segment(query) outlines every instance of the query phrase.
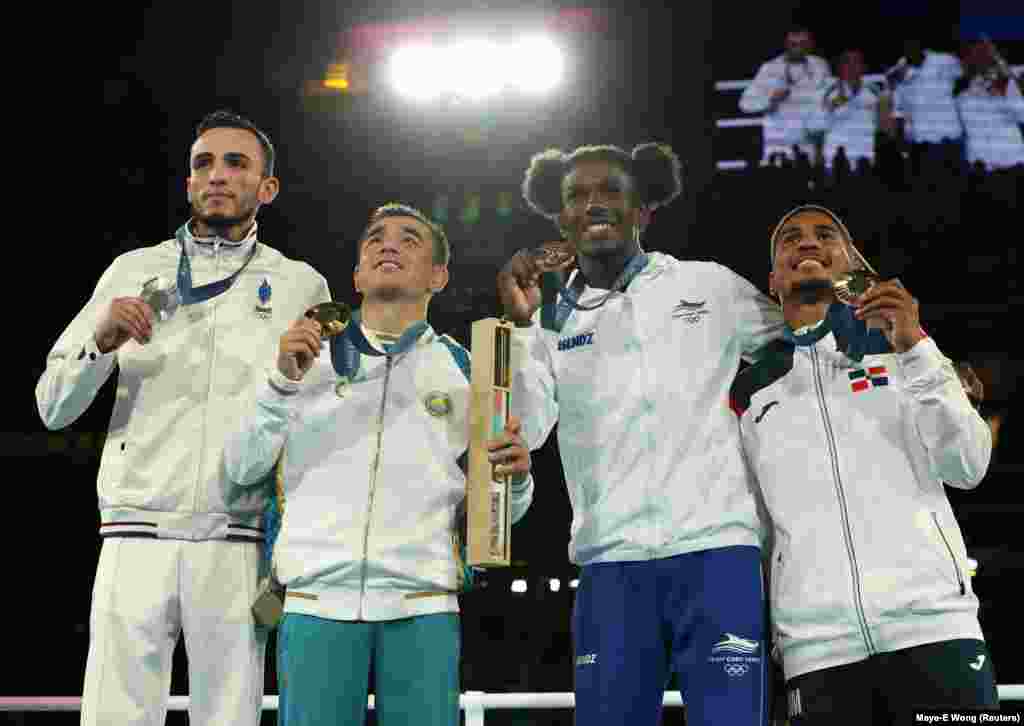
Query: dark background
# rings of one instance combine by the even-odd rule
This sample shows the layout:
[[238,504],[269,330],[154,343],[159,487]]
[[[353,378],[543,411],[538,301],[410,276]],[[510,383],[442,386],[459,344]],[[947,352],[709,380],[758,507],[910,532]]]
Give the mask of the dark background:
[[[1005,416],[1000,443],[986,481],[973,493],[950,492],[971,554],[981,564],[975,583],[1000,683],[1024,683],[1016,589],[1024,573],[1020,528],[1022,463],[1014,415],[1021,369],[1016,352],[1023,293],[1016,287],[1020,188],[1014,181],[993,194],[982,179],[956,174],[927,186],[901,177],[831,185],[780,172],[715,172],[715,161],[757,156],[758,130],[715,129],[715,118],[739,117],[737,93],[715,92],[714,81],[750,79],[760,63],[777,54],[788,22],[795,18],[813,27],[829,60],[850,43],[865,49],[872,73],[897,61],[902,37],[915,32],[932,48],[957,51],[963,30],[984,26],[1013,64],[1024,61],[1018,29],[980,16],[1006,15],[1008,7],[973,3],[970,15],[920,2],[887,11],[883,2],[836,5],[723,1],[681,4],[669,9],[598,6],[567,16],[568,3],[523,3],[513,12],[501,3],[374,3],[371,10],[317,2],[264,5],[231,1],[194,6],[168,2],[122,10],[119,30],[102,43],[103,101],[94,129],[101,154],[95,181],[104,198],[75,232],[77,243],[48,275],[59,294],[39,303],[20,349],[28,355],[14,378],[11,430],[4,434],[9,496],[7,551],[14,568],[1,599],[10,657],[0,689],[2,695],[79,695],[85,662],[90,594],[99,547],[95,486],[100,438],[109,418],[114,388],[108,384],[88,412],[64,432],[45,432],[31,395],[50,347],[116,254],[168,238],[189,215],[183,190],[195,124],[211,109],[232,108],[265,129],[277,146],[282,195],[260,213],[260,238],[291,256],[306,260],[327,277],[335,298],[355,303],[351,280],[355,240],[374,206],[399,199],[442,217],[439,196],[448,197],[446,226],[453,245],[452,284],[431,304],[431,322],[468,343],[468,321],[497,313],[492,284],[498,267],[515,249],[553,239],[554,228],[526,210],[518,189],[530,155],[546,147],[610,142],[627,148],[652,139],[670,144],[686,163],[686,195],[656,214],[645,247],[682,257],[716,259],[766,288],[768,234],[780,215],[797,203],[819,199],[838,205],[878,268],[899,277],[921,300],[924,325],[950,357],[971,359],[986,382],[994,410]],[[571,691],[569,619],[573,592],[563,584],[575,573],[566,556],[570,510],[553,440],[534,456],[537,489],[532,509],[514,531],[515,569],[489,574],[487,589],[464,597],[464,691]],[[481,105],[420,105],[395,98],[352,49],[352,28],[450,16],[469,10],[527,22],[556,18],[575,28],[560,36],[568,61],[564,85],[543,100],[506,98]],[[348,58],[368,82],[348,95],[309,95],[329,63]],[[72,723],[72,714],[0,715],[0,722]],[[180,644],[172,694],[187,692]],[[527,578],[528,593],[513,596],[508,583]],[[268,658],[268,693],[277,693],[272,658]],[[564,581],[558,594],[545,589],[548,576]],[[478,200],[479,220],[462,216]]]

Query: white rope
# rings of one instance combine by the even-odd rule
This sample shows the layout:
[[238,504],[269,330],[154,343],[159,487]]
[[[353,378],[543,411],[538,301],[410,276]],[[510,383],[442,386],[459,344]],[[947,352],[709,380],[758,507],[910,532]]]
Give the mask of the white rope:
[[[460,708],[468,713],[466,726],[479,726],[483,721],[470,721],[471,714],[475,716],[486,710],[529,709],[550,709],[573,708],[575,704],[574,694],[570,692],[528,693],[488,693],[476,691],[467,691],[460,696]],[[81,697],[0,697],[0,712],[59,711],[79,711],[81,703]],[[1001,702],[1015,701],[1024,702],[1024,684],[998,685],[999,698]],[[170,696],[168,708],[172,711],[186,711],[190,700],[189,696]],[[667,691],[663,701],[665,707],[679,707],[684,705],[679,691]],[[268,695],[263,697],[262,709],[275,712],[278,708],[278,695]],[[375,698],[371,694],[368,698],[368,708],[372,710],[375,706]]]
[[[752,82],[751,78],[746,80],[740,80],[722,81],[716,82],[714,87],[716,91],[728,91],[745,90]],[[885,78],[884,74],[866,74],[863,79],[868,82],[884,82]],[[1012,70],[1018,74],[1024,71],[1024,65],[1011,66]]]
[[[758,127],[763,126],[763,115],[730,118],[721,118],[716,120],[716,127],[721,129]],[[715,82],[715,90],[720,92],[729,91],[743,90],[751,84],[753,80],[732,80]],[[881,74],[871,74],[863,76],[866,82],[885,82],[885,77]],[[729,161],[723,163],[734,165],[725,167],[719,166],[718,168],[734,169],[744,167],[734,166],[742,162]],[[1013,67],[1014,72],[1018,74],[1024,72],[1024,65]]]

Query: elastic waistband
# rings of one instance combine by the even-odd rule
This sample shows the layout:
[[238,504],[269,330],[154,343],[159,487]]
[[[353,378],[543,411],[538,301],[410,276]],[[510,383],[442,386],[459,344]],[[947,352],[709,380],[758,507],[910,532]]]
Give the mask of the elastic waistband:
[[262,542],[265,534],[261,515],[243,516],[214,513],[193,514],[118,508],[100,510],[101,522],[99,530],[101,537],[137,537],[196,541],[215,540]]
[[[633,543],[621,543],[609,548],[604,548],[590,544],[585,547],[575,541],[570,544],[570,559],[575,565],[584,566],[608,562],[644,561],[664,559],[687,553],[736,546],[746,546],[761,547],[760,537],[752,525],[737,522],[728,524],[711,535],[678,540],[670,543],[649,547],[643,547]],[[590,552],[600,552],[596,557]]]

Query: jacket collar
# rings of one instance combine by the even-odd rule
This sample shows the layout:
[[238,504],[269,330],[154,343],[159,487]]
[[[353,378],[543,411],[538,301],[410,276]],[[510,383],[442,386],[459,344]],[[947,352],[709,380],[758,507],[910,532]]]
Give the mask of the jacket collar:
[[249,249],[257,242],[258,224],[255,219],[245,237],[239,241],[234,241],[215,235],[203,237],[197,236],[193,233],[194,218],[190,218],[178,231],[176,236],[182,243],[187,254],[191,256],[198,254],[210,255],[215,254],[222,249],[232,255],[248,253]]
[[807,327],[795,332],[787,325],[784,330],[783,336],[785,340],[795,346],[801,347],[814,346],[831,332],[836,342],[836,350],[855,362],[859,362],[867,355],[893,352],[885,334],[876,329],[868,329],[866,323],[854,317],[852,308],[839,302],[834,302],[829,307],[826,317],[816,325]]

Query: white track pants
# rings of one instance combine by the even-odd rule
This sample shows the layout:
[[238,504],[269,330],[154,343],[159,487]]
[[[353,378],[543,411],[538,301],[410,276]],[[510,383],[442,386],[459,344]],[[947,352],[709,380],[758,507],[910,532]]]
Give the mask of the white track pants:
[[259,722],[264,683],[265,631],[255,628],[250,609],[256,590],[261,546],[257,543],[222,541],[189,541],[117,537],[104,539],[94,584],[90,621],[90,638],[81,715],[81,726],[164,726],[174,650],[180,632],[185,638],[191,696],[189,719],[192,726],[256,726]]

